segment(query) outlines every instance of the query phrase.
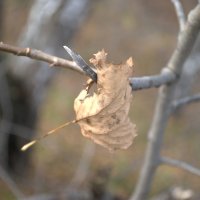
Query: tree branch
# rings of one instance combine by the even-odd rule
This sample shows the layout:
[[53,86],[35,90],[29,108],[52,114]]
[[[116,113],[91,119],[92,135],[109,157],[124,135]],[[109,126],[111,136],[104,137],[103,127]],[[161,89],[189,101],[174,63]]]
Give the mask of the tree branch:
[[181,31],[183,31],[185,25],[186,19],[182,5],[180,1],[178,0],[171,0],[171,1],[173,4],[175,9],[179,24],[180,30]]
[[163,68],[162,72],[160,74],[151,76],[138,77],[134,78],[130,78],[130,84],[132,88],[132,90],[136,90],[145,89],[156,87],[156,88],[162,86],[160,85],[169,84],[176,80],[177,77],[176,77],[175,73],[168,68]]
[[[61,67],[67,69],[71,69],[79,72],[86,75],[84,71],[74,62],[50,55],[39,50],[28,48],[24,48],[18,47],[11,45],[6,44],[2,42],[0,42],[0,51],[11,53],[18,56],[23,56],[31,58],[37,60],[46,62],[50,64],[50,66],[59,67]],[[156,87],[158,87],[164,84],[168,84],[172,82],[176,79],[175,73],[171,70],[167,68],[164,68],[160,74],[152,76],[147,76],[135,78],[130,78],[130,86],[131,84],[133,90],[138,90]]]
[[31,58],[37,60],[46,62],[50,64],[50,66],[59,67],[70,69],[77,71],[81,73],[84,73],[74,62],[67,60],[54,56],[47,54],[39,50],[28,48],[23,48],[10,45],[0,42],[0,51],[5,51],[3,52],[11,53],[18,56],[23,56]]
[[195,175],[200,176],[200,169],[197,168],[185,162],[178,160],[170,158],[165,157],[161,157],[160,160],[160,164],[165,164],[170,165],[175,167],[180,168],[191,173]]
[[199,102],[200,100],[200,94],[196,94],[196,95],[191,96],[176,100],[173,102],[172,101],[171,111],[172,113],[176,111],[178,109],[179,109],[184,106],[191,103]]
[[[148,134],[149,140],[145,155],[144,163],[141,172],[138,183],[136,187],[135,193],[133,193],[130,199],[133,200],[137,200],[146,199],[157,167],[159,163],[160,153],[162,147],[162,143],[164,134],[167,124],[169,116],[169,112],[170,110],[174,92],[176,87],[177,81],[176,81],[171,84],[165,85],[160,87],[154,115],[152,123]],[[170,59],[167,65],[167,67],[173,71],[179,78],[182,71],[183,65],[188,57],[194,45],[199,33],[200,27],[200,5],[198,4],[195,9],[190,12],[187,23],[185,25],[184,29],[179,36],[177,46]]]

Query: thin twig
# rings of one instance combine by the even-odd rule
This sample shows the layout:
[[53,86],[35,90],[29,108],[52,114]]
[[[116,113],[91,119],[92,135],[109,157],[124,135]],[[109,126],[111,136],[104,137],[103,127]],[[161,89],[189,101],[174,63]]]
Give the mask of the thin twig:
[[175,167],[180,168],[189,172],[195,175],[200,176],[200,169],[195,167],[190,164],[186,163],[186,162],[170,158],[165,157],[161,157],[160,160],[160,164],[165,164],[170,165]]
[[[18,47],[11,45],[6,44],[2,42],[0,42],[0,51],[5,51],[3,52],[11,53],[18,56],[23,56],[42,61],[46,62],[50,64],[50,66],[61,67],[67,69],[69,68],[73,70],[77,71],[83,74],[85,74],[85,72],[73,62],[68,60],[67,60],[47,54],[39,50],[28,48],[24,48]],[[132,90],[138,90],[156,87],[158,87],[164,84],[168,84],[172,82],[176,79],[175,73],[173,73],[173,71],[166,68],[160,74],[152,76],[147,76],[136,78],[130,78],[130,85],[132,86]]]
[[180,30],[181,31],[183,31],[185,25],[186,19],[182,5],[180,1],[178,0],[171,0],[171,1],[173,4],[175,9],[179,24]]
[[17,185],[8,174],[2,167],[1,165],[0,167],[0,178],[5,182],[7,186],[10,190],[15,196],[16,198],[20,200],[20,199],[25,198],[24,194],[18,189]]
[[186,97],[176,100],[173,102],[172,101],[171,111],[172,113],[176,111],[178,109],[179,109],[187,104],[199,102],[200,100],[200,94],[196,94],[196,95]]
[[84,73],[74,62],[67,60],[54,56],[48,54],[36,49],[26,48],[17,47],[15,46],[6,44],[2,42],[0,42],[0,51],[5,51],[3,52],[11,53],[18,56],[23,56],[28,57],[33,59],[42,61],[46,62],[50,64],[50,66],[59,67],[70,69],[83,73]]

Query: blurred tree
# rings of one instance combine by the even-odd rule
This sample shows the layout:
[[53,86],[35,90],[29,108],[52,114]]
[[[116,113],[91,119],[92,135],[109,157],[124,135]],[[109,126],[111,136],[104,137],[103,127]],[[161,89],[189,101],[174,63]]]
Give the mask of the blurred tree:
[[[1,164],[15,174],[20,174],[24,172],[29,162],[30,151],[23,153],[20,150],[21,146],[32,138],[35,134],[35,130],[38,118],[38,115],[41,103],[51,81],[55,74],[55,69],[49,70],[47,63],[41,63],[36,65],[35,61],[31,60],[25,60],[17,59],[6,63],[9,69],[6,73],[6,79],[2,85],[1,83],[1,90],[6,91],[5,87],[9,88],[7,92],[1,92],[1,107],[6,111],[2,114],[1,125],[0,151],[1,157]],[[56,1],[52,0],[36,0],[33,4],[25,27],[20,37],[19,42],[20,46],[29,46],[41,49],[45,49],[52,54],[59,54],[64,56],[62,47],[65,43],[69,44],[75,32],[82,23],[90,10],[92,4],[92,0],[60,0]],[[4,6],[0,6],[2,11]]]

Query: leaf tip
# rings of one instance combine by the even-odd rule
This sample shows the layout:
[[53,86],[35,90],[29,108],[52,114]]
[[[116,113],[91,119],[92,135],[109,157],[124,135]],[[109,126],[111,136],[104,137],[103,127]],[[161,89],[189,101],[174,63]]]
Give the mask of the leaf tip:
[[129,57],[126,62],[127,65],[131,67],[134,65],[133,62],[133,61],[132,57]]

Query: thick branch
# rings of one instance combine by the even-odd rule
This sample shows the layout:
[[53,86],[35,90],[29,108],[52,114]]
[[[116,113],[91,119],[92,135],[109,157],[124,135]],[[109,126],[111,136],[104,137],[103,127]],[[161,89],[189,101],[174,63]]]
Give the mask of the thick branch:
[[[23,56],[31,58],[37,60],[46,62],[50,64],[50,66],[61,67],[66,69],[69,68],[73,70],[77,71],[83,74],[85,74],[85,72],[78,66],[74,62],[50,55],[39,50],[28,48],[23,48],[10,45],[9,45],[2,42],[0,44],[0,51],[5,51],[3,52],[11,53],[18,56]],[[164,68],[160,74],[152,76],[147,76],[136,78],[130,78],[130,83],[132,87],[133,90],[148,89],[146,88],[158,87],[164,84],[168,84],[172,82],[176,79],[175,73],[167,68]]]
[[198,102],[200,101],[200,94],[198,94],[191,96],[187,97],[177,100],[176,100],[172,103],[171,112],[175,112],[176,110],[188,104]]
[[175,9],[179,24],[180,30],[181,31],[183,31],[185,24],[186,20],[183,8],[181,2],[178,0],[171,0],[171,1],[173,4]]
[[191,173],[195,175],[200,176],[200,169],[197,168],[185,162],[178,160],[170,158],[165,157],[161,157],[160,160],[161,164],[165,164],[170,165],[175,167],[180,168]]

